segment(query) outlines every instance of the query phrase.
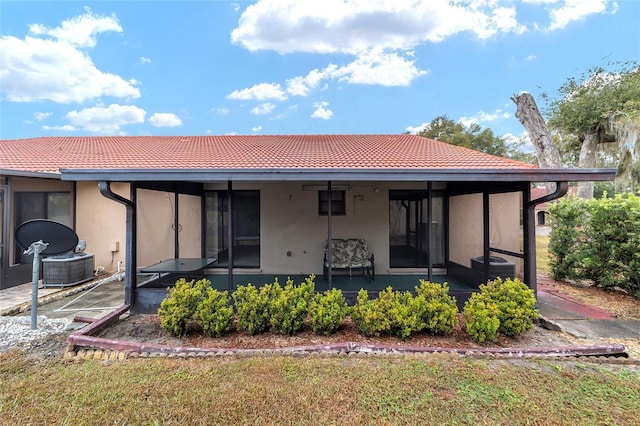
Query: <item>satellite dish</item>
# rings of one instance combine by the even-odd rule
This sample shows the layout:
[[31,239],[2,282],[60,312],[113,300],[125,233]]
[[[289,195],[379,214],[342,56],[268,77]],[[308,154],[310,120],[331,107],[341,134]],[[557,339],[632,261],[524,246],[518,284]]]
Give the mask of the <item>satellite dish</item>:
[[31,244],[38,241],[42,241],[49,244],[41,253],[43,255],[55,255],[65,253],[73,250],[77,245],[79,240],[77,234],[70,228],[60,223],[49,220],[42,220],[38,219],[25,222],[18,227],[15,232],[15,238],[17,243],[22,249],[27,250]]

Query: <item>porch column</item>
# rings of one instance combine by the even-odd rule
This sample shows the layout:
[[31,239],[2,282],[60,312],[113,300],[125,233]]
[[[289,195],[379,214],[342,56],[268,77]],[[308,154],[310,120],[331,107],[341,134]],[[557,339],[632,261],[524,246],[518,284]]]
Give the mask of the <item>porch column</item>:
[[426,232],[427,246],[427,253],[428,281],[431,282],[432,280],[432,273],[433,265],[431,253],[431,241],[432,237],[431,233],[432,227],[432,183],[433,182],[429,181],[427,190],[428,194],[427,213],[427,228]]
[[485,189],[483,192],[483,263],[483,280],[485,284],[489,280],[490,262],[490,221],[489,194]]
[[175,206],[174,215],[174,222],[173,226],[174,230],[174,258],[180,258],[179,239],[179,194],[177,190],[174,193],[174,202]]
[[526,188],[523,192],[523,209],[524,257],[525,261],[524,270],[524,276],[525,282],[534,292],[537,299],[537,278],[536,255],[535,224],[535,207],[539,204],[552,201],[562,197],[568,192],[568,182],[556,182],[556,190],[552,193],[535,200],[530,200],[530,188]]
[[537,284],[536,275],[537,275],[535,235],[535,205],[530,207],[530,196],[531,192],[529,186],[523,190],[523,205],[524,207],[522,212],[523,228],[524,280],[527,285],[533,290],[536,298],[537,298]]
[[228,239],[229,243],[228,250],[228,290],[230,295],[233,291],[233,266],[234,258],[233,254],[234,234],[233,230],[234,226],[233,213],[234,215],[233,200],[233,188],[232,181],[228,181],[228,185],[227,189],[228,195],[228,204],[227,208],[228,220]]
[[327,184],[328,194],[328,215],[327,213],[328,221],[328,233],[327,244],[328,282],[328,287],[331,291],[332,287],[332,182],[328,180]]

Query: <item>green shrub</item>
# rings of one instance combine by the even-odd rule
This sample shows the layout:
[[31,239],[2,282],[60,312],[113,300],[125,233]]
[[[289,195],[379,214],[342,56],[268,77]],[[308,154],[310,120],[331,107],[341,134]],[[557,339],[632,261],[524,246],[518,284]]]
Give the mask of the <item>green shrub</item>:
[[336,288],[326,291],[322,294],[316,294],[311,301],[309,308],[309,320],[311,328],[315,333],[327,336],[336,332],[343,322],[348,310],[346,301],[341,290]]
[[310,301],[314,293],[315,286],[314,282],[315,276],[312,275],[299,285],[295,286],[292,280],[288,279],[286,285],[282,289],[276,279],[270,292],[271,295],[269,307],[271,330],[276,333],[286,335],[292,335],[299,331],[304,326],[304,322],[308,314]]
[[583,274],[587,278],[592,280],[599,286],[606,288],[619,287],[631,293],[640,296],[640,197],[631,194],[624,196],[619,195],[614,198],[607,198],[589,201],[589,208],[590,216],[588,225],[585,229],[584,268]]
[[368,292],[364,289],[360,289],[357,296],[357,302],[349,311],[350,316],[360,333],[366,336],[380,336],[381,333],[388,333],[391,329],[391,321],[384,311],[380,310],[373,300],[369,300]]
[[196,282],[192,281],[187,281],[183,278],[179,279],[173,288],[168,288],[168,293],[165,299],[161,303],[158,313],[161,326],[171,334],[175,336],[185,335],[188,322],[192,319],[196,311],[200,301],[206,288],[210,287],[210,282],[205,279]]
[[573,198],[564,199],[551,206],[552,229],[549,248],[551,257],[552,276],[556,279],[591,279],[596,285],[607,288],[618,287],[640,298],[640,197],[633,194],[619,195],[613,198],[606,198],[606,193],[603,199],[581,200]]
[[239,286],[232,294],[237,315],[237,328],[251,335],[261,334],[268,329],[269,323],[269,314],[270,296],[272,288],[272,284],[266,284],[262,287],[259,290],[250,283],[245,286]]
[[499,311],[499,316],[500,324],[499,331],[508,336],[518,336],[523,334],[530,330],[533,326],[533,321],[538,317],[538,313],[535,307],[536,303],[534,292],[525,284],[517,278],[503,280],[499,278],[486,284],[483,290],[490,300],[496,303]]
[[420,279],[420,286],[415,287],[417,295],[413,301],[413,308],[417,313],[424,331],[433,334],[449,334],[458,323],[458,309],[455,297],[449,295],[449,289],[447,284],[433,283]]
[[465,328],[470,337],[475,341],[479,343],[490,342],[496,340],[498,329],[500,324],[498,308],[496,303],[488,301],[486,297],[479,293],[473,293],[464,306],[463,313],[465,320]]
[[549,211],[552,230],[550,235],[549,244],[551,276],[556,280],[571,279],[579,279],[582,275],[582,261],[584,257],[582,252],[584,236],[583,227],[587,221],[588,214],[585,200],[581,200],[574,197],[568,197],[557,203],[550,204]]
[[390,286],[379,292],[378,298],[369,300],[367,290],[361,289],[358,294],[356,305],[351,308],[350,315],[359,331],[367,336],[379,336],[384,333],[389,333],[406,340],[412,334],[422,329],[422,324],[419,316],[413,305],[413,297],[410,292],[393,291]]
[[229,330],[232,324],[234,317],[233,309],[230,305],[227,291],[222,292],[218,290],[210,288],[206,288],[203,296],[195,312],[195,317],[199,322],[203,329],[204,335],[215,337],[220,337]]
[[510,278],[504,281],[499,278],[480,286],[480,292],[472,294],[471,298],[465,303],[464,312],[466,330],[475,341],[482,342],[495,340],[498,331],[508,336],[519,336],[530,330],[533,326],[533,320],[538,317],[535,307],[535,294],[521,280]]

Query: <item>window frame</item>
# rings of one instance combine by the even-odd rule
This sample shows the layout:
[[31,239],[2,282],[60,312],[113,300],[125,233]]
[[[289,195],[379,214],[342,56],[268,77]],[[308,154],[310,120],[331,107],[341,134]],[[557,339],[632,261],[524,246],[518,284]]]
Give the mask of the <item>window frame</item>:
[[[346,190],[331,190],[331,202],[332,216],[346,216]],[[329,190],[320,190],[318,193],[318,214],[321,216],[328,216],[329,204]]]

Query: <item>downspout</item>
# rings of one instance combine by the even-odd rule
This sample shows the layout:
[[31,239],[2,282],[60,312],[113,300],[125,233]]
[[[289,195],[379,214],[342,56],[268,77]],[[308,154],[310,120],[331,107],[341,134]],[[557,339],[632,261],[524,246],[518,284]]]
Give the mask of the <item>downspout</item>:
[[110,182],[101,180],[98,184],[100,193],[105,197],[109,199],[120,203],[124,205],[126,209],[126,238],[125,247],[126,251],[125,258],[125,304],[133,306],[135,299],[135,291],[136,287],[135,274],[136,269],[135,248],[135,234],[136,230],[135,217],[135,202],[127,199],[113,192],[110,187]]
[[[525,203],[525,208],[523,211],[525,262],[524,263],[524,277],[525,281],[534,292],[537,299],[537,277],[536,254],[535,225],[535,207],[539,204],[552,201],[562,197],[567,193],[569,187],[568,182],[556,182],[556,190],[552,193],[534,200],[529,201]],[[529,196],[530,192],[528,188],[523,193]]]

